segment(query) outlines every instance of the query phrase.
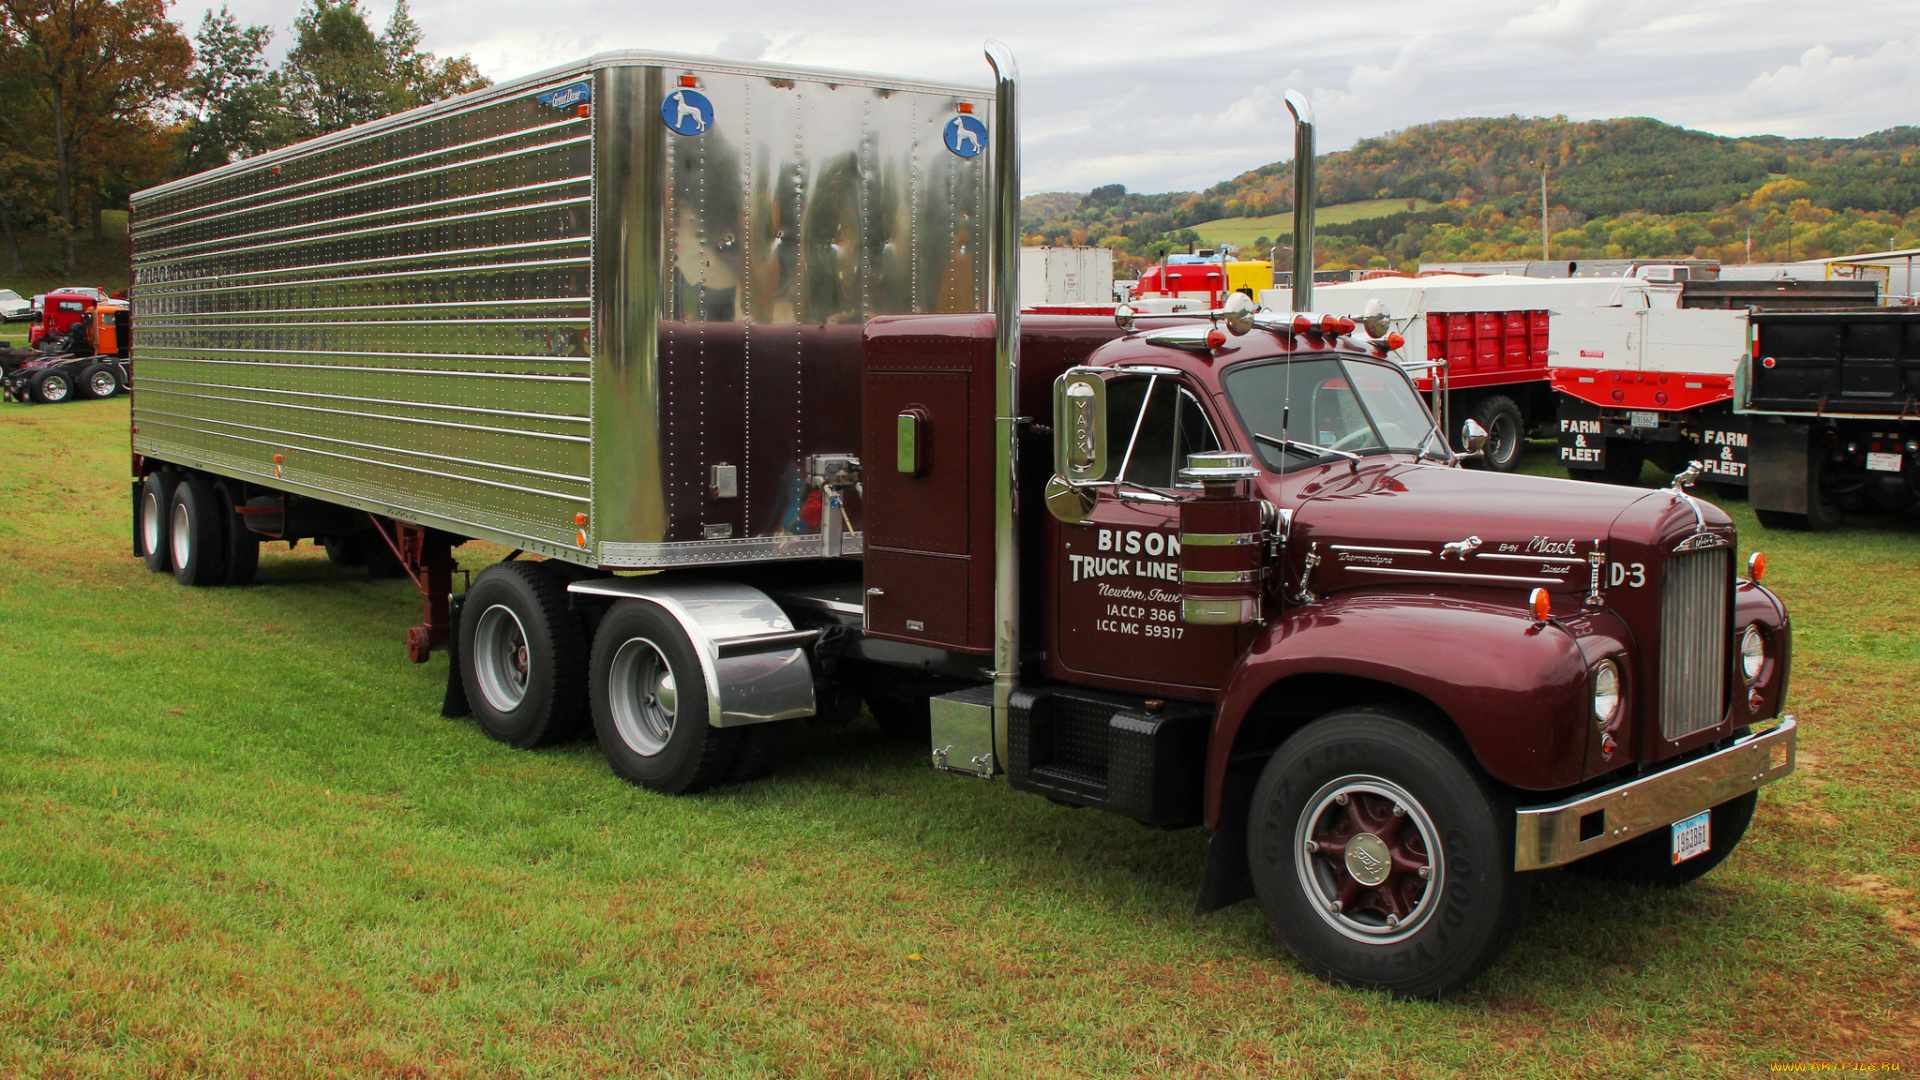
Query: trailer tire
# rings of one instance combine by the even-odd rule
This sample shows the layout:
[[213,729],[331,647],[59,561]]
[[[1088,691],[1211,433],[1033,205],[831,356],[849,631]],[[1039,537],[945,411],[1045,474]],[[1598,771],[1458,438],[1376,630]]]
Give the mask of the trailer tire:
[[1488,434],[1478,465],[1490,472],[1512,473],[1518,466],[1524,446],[1525,435],[1523,415],[1517,403],[1507,396],[1495,394],[1478,399],[1467,418],[1478,422]]
[[176,481],[170,473],[162,471],[149,474],[145,479],[136,509],[136,534],[140,542],[142,557],[149,571],[164,572],[171,570],[170,553],[171,545],[169,528],[170,512]]
[[590,668],[590,690],[596,735],[612,770],[622,778],[653,791],[676,795],[695,793],[731,778],[739,758],[744,729],[712,727],[705,679],[693,645],[677,622],[659,607],[644,600],[628,599],[615,604],[601,621],[595,640]]
[[491,738],[522,750],[552,743],[577,734],[585,713],[584,680],[580,677],[587,658],[587,645],[578,615],[570,609],[564,583],[535,562],[500,562],[478,575],[467,595],[458,632],[462,677],[477,725]]
[[176,580],[184,586],[205,587],[224,583],[226,574],[226,542],[222,505],[211,483],[199,478],[189,478],[176,485],[168,518],[171,562]]
[[1396,709],[1365,707],[1335,711],[1313,722],[1282,744],[1266,765],[1253,792],[1248,829],[1248,857],[1256,895],[1273,931],[1306,968],[1329,981],[1384,990],[1400,998],[1433,998],[1465,982],[1495,960],[1518,925],[1529,883],[1513,867],[1511,806],[1499,790],[1480,779],[1461,754]]
[[235,508],[244,501],[235,498],[232,488],[226,483],[215,484],[226,544],[226,573],[224,583],[230,586],[245,586],[253,584],[259,563],[260,538],[247,527],[244,517]]
[[1665,829],[1658,830],[1570,864],[1570,868],[1592,875],[1654,886],[1677,887],[1694,881],[1722,863],[1739,843],[1750,825],[1757,803],[1758,791],[1753,791],[1715,806],[1710,810],[1708,851],[1676,865],[1672,863],[1670,836]]

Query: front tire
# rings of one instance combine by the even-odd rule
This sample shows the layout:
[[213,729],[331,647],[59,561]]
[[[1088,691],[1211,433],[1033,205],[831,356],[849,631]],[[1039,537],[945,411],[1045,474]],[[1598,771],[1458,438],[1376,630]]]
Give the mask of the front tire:
[[586,660],[586,641],[579,617],[569,608],[564,582],[535,562],[502,562],[486,569],[475,580],[462,609],[459,648],[462,677],[476,722],[489,737],[517,748],[530,748],[555,742],[577,733],[585,713],[584,681],[581,676]]
[[1512,871],[1512,820],[1505,799],[1480,781],[1453,749],[1391,709],[1359,708],[1334,712],[1311,724],[1281,746],[1265,768],[1253,794],[1248,832],[1249,862],[1259,902],[1278,938],[1310,971],[1331,981],[1387,991],[1399,997],[1432,998],[1466,982],[1499,956],[1524,910],[1527,880]]
[[624,779],[654,791],[677,795],[698,792],[730,778],[741,747],[742,729],[712,727],[705,679],[692,644],[676,621],[653,603],[627,599],[615,605],[602,620],[594,644],[590,689],[596,734],[611,768]]

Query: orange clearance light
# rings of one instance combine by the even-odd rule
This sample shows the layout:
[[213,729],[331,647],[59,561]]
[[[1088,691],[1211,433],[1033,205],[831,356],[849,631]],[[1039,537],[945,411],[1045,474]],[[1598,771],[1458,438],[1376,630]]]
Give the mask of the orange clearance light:
[[1305,314],[1295,315],[1292,325],[1293,332],[1296,334],[1304,334],[1312,331],[1313,325],[1309,317]]
[[577,534],[577,546],[584,549],[587,545],[587,537],[585,531],[579,531]]
[[969,102],[962,102],[958,104],[958,111],[963,114],[971,114],[973,111],[973,104]]
[[275,454],[271,456],[274,463],[282,463],[284,459],[283,455],[279,454]]
[[1534,588],[1531,593],[1529,602],[1535,619],[1543,622],[1550,618],[1551,613],[1550,598],[1548,591],[1543,588]]
[[684,74],[679,77],[679,85],[688,88],[693,88],[697,86],[697,80],[695,76],[690,74]]
[[1206,343],[1209,348],[1220,348],[1226,342],[1226,336],[1223,331],[1216,327],[1209,330],[1205,339]]
[[588,117],[590,114],[590,105],[586,104],[580,104],[576,109],[577,116],[582,117]]
[[588,518],[585,513],[575,513],[574,521],[577,526],[584,526],[587,522]]
[[1764,552],[1756,551],[1750,555],[1748,562],[1748,576],[1751,581],[1758,583],[1763,579],[1767,571],[1767,560]]
[[1322,317],[1319,328],[1323,334],[1331,335],[1337,332],[1339,325],[1339,320],[1337,316],[1329,314]]
[[1397,350],[1404,346],[1405,340],[1403,336],[1397,333],[1390,332],[1385,339],[1388,350]]
[[1343,316],[1338,321],[1338,327],[1339,333],[1344,335],[1352,333],[1355,327],[1355,322],[1352,318]]

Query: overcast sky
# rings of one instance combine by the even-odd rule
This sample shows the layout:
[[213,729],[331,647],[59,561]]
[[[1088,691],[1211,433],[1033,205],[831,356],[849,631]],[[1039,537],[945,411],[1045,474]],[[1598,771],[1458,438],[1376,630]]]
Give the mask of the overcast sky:
[[[649,48],[878,71],[983,84],[990,78],[979,44],[994,35],[1014,49],[1023,75],[1024,190],[1072,190],[1117,182],[1143,192],[1197,189],[1291,154],[1291,129],[1281,95],[1288,87],[1306,90],[1319,116],[1321,152],[1344,148],[1360,138],[1441,118],[1564,114],[1575,119],[1639,115],[1716,133],[1849,136],[1920,121],[1920,0],[1370,0],[1320,3],[1016,2],[993,0],[948,5],[850,0],[834,3],[757,0],[672,4],[648,0],[410,0],[427,48],[442,55],[469,53],[490,78],[502,80],[613,48]],[[274,57],[284,50],[300,0],[230,0],[237,18],[275,27]],[[173,9],[191,36],[207,5],[191,0]],[[364,0],[377,30],[391,11],[391,0]]]

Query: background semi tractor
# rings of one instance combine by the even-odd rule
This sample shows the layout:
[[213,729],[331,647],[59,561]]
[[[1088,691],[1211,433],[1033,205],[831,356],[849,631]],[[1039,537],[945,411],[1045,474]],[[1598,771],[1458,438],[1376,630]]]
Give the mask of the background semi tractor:
[[[1787,615],[1753,570],[1739,577],[1732,523],[1681,488],[1651,492],[1463,470],[1383,338],[1336,314],[1254,311],[1244,296],[1197,317],[1018,315],[1016,83],[1011,55],[990,42],[992,89],[642,52],[610,53],[142,192],[134,198],[133,537],[148,565],[192,586],[250,581],[262,538],[325,540],[330,555],[415,578],[424,604],[408,653],[452,652],[447,706],[511,747],[538,747],[591,726],[614,772],[653,791],[684,794],[777,770],[796,721],[870,713],[885,726],[918,732],[935,767],[1166,828],[1210,828],[1198,910],[1257,897],[1280,939],[1315,973],[1404,995],[1438,995],[1491,963],[1520,919],[1531,871],[1566,864],[1663,884],[1697,878],[1740,842],[1760,787],[1792,770],[1796,725],[1781,715],[1792,651]],[[451,547],[471,539],[513,549],[454,597]]]

